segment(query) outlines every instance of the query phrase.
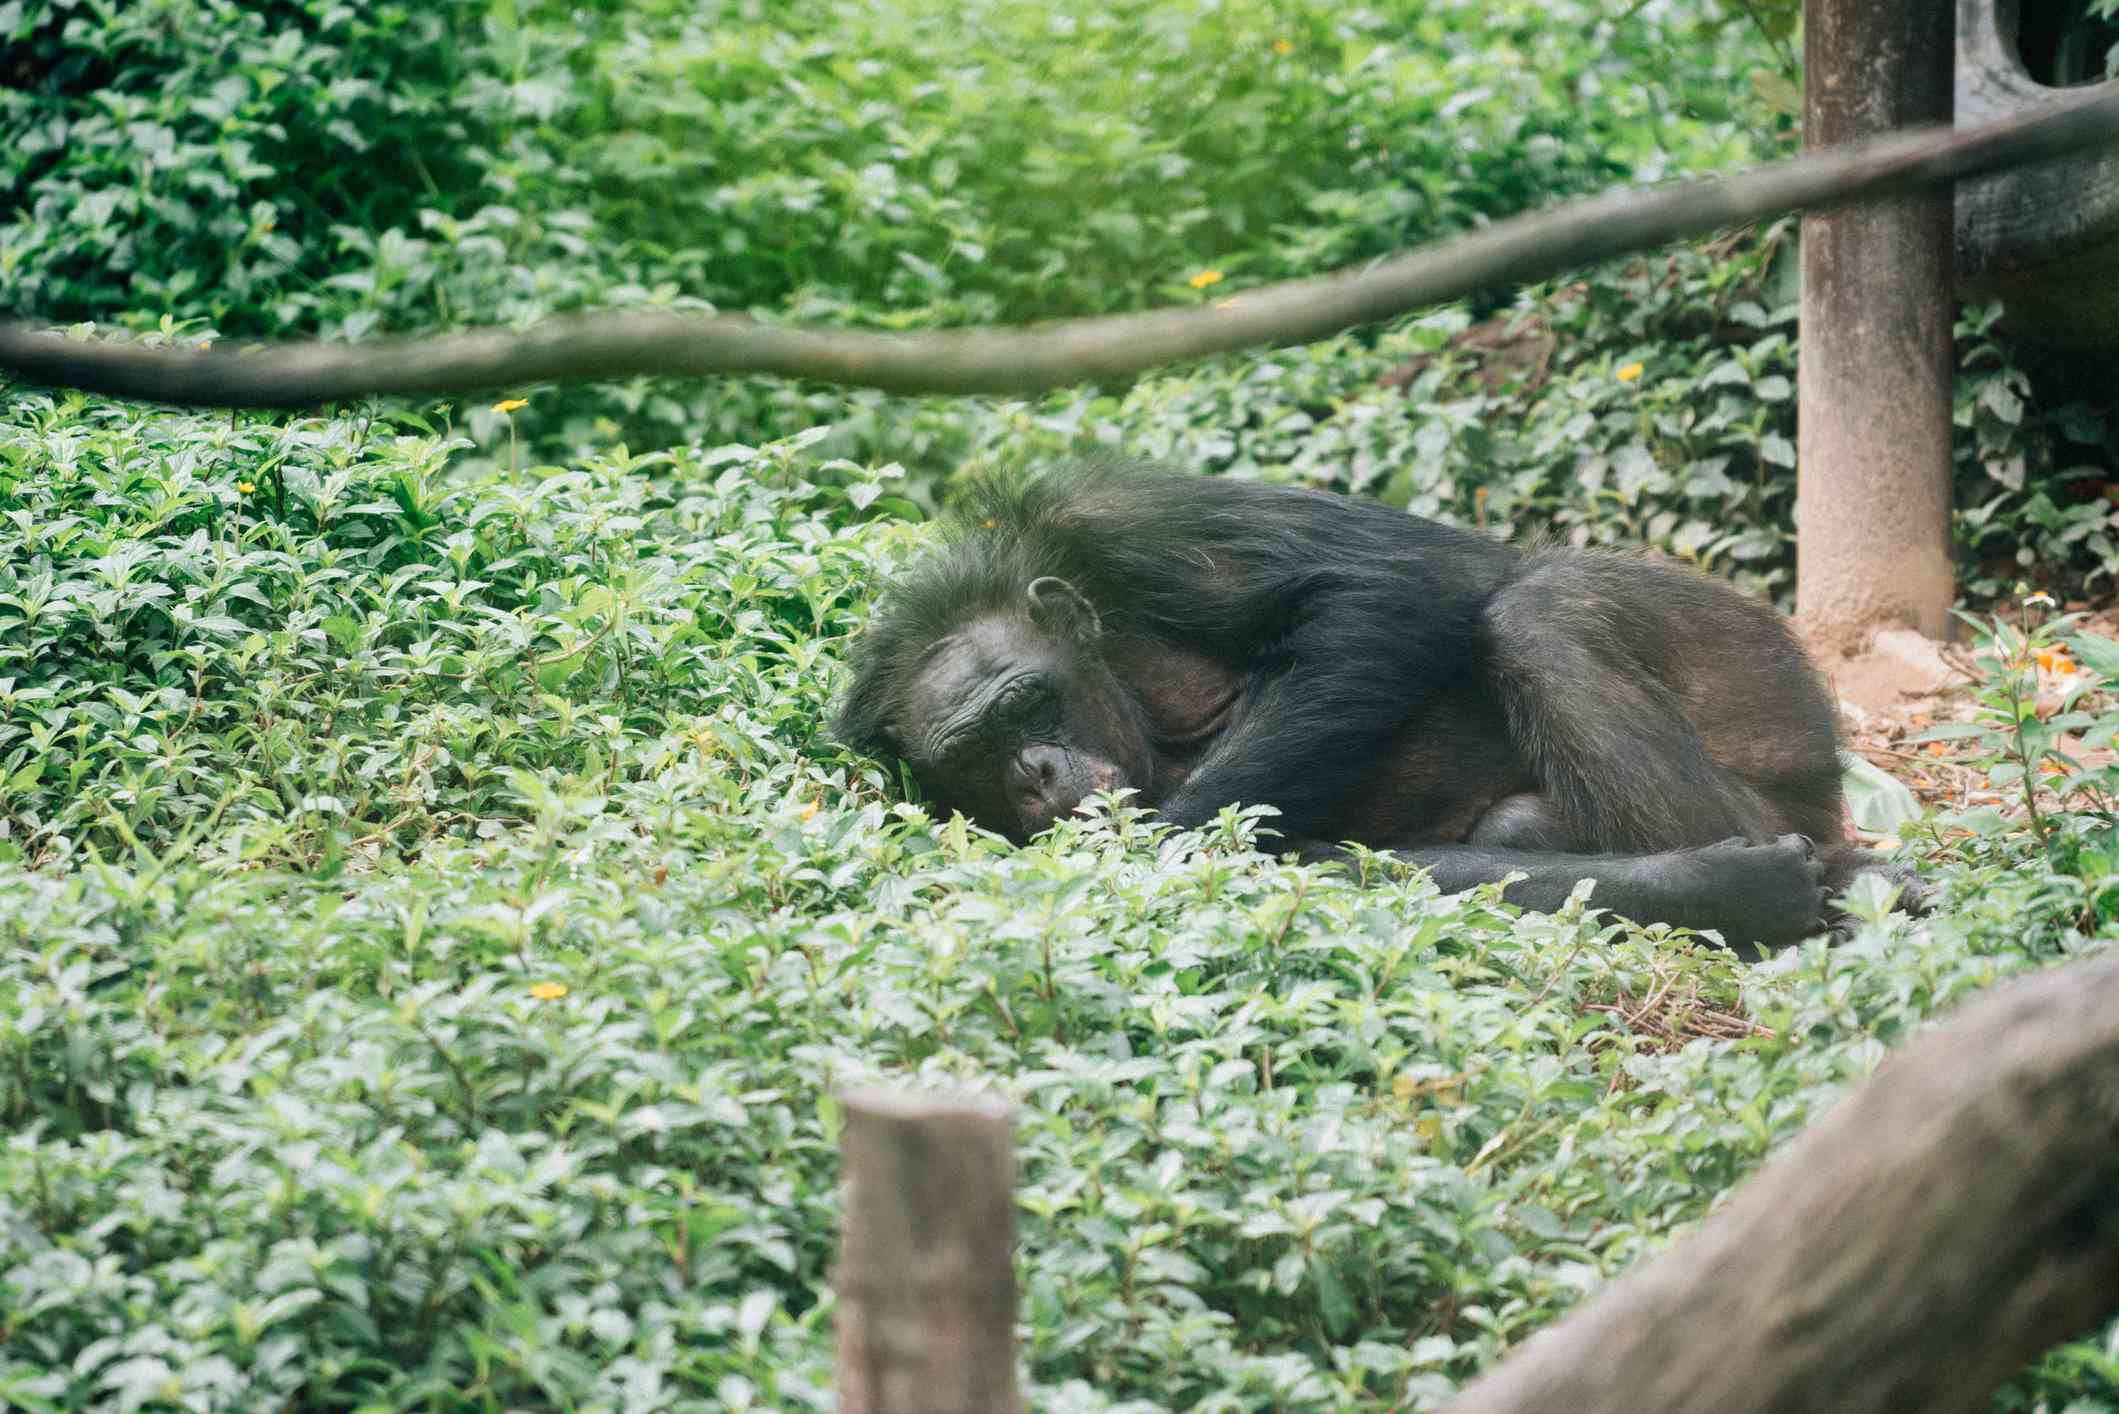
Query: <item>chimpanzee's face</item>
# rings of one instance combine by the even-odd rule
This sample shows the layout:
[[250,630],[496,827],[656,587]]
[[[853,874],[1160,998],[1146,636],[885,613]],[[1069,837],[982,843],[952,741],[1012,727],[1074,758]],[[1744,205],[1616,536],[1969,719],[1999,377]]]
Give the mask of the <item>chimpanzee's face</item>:
[[979,617],[929,648],[904,690],[896,734],[914,775],[932,801],[1022,844],[1095,791],[1149,786],[1154,766],[1140,709],[1108,670],[1097,647],[1101,623],[1088,601],[1063,580],[1046,576],[1028,586],[1022,611]]

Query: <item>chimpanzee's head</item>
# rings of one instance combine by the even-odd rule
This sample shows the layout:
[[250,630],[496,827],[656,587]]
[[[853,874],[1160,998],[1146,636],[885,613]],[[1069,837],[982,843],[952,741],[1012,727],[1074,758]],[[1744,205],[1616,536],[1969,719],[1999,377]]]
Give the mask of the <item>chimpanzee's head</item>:
[[856,649],[855,676],[834,721],[834,735],[859,751],[902,758],[932,802],[1020,843],[1052,824],[1094,791],[1151,785],[1154,766],[1144,713],[1103,660],[1099,611],[1066,579],[1025,566],[1027,546],[1007,537],[973,534],[942,549],[894,587]]

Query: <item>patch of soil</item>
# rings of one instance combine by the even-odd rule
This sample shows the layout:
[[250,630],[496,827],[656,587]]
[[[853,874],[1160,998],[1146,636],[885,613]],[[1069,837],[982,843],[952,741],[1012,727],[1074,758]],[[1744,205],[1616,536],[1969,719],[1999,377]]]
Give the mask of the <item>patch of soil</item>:
[[[1903,782],[1925,806],[1953,810],[1992,805],[2011,815],[2022,813],[2022,794],[2014,781],[1995,788],[1980,768],[1961,761],[1963,743],[1915,741],[1929,727],[1973,720],[1971,689],[1981,676],[1968,644],[1937,643],[1905,630],[1880,633],[1865,652],[1847,657],[1816,654],[1838,703],[1845,745]],[[2058,711],[2071,680],[2064,677],[2042,680],[2034,706],[2042,718]],[[2058,748],[2083,766],[2103,765],[2115,759],[2112,749],[2085,750],[2072,735],[2062,735]],[[2078,627],[2109,637],[2119,637],[2119,605],[2090,614]]]

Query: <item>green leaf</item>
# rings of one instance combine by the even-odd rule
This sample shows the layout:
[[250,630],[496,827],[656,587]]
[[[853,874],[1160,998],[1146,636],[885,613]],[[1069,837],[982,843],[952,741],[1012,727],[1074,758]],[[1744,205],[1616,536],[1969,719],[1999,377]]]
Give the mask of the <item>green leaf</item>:
[[2005,425],[2014,426],[2022,421],[2024,410],[2023,400],[1999,378],[1983,382],[1979,390],[1977,401]]
[[1857,828],[1870,835],[1895,836],[1903,825],[1917,821],[1923,813],[1918,801],[1907,786],[1865,758],[1853,752],[1841,752],[1843,787],[1849,811]]
[[2065,641],[2080,662],[2108,683],[2119,683],[2119,641],[2084,629],[2066,635]]
[[1319,1311],[1328,1333],[1335,1338],[1341,1338],[1358,1328],[1360,1312],[1334,1265],[1320,1255],[1312,1255],[1309,1261],[1309,1274],[1317,1291]]

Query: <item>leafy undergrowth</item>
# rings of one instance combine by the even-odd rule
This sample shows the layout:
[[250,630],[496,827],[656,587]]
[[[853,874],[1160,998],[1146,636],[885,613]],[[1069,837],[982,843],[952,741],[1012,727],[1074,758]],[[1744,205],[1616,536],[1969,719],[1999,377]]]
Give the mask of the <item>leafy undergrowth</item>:
[[[1936,866],[1946,906],[1922,925],[1879,915],[1846,947],[1809,946],[1746,970],[1708,946],[1569,914],[1519,917],[1486,896],[1450,900],[1377,860],[1357,879],[1262,858],[1255,814],[1173,837],[1119,802],[1020,851],[926,813],[820,735],[841,647],[878,575],[913,539],[891,481],[788,443],[459,477],[448,438],[406,426],[181,418],[22,397],[0,440],[0,1128],[0,1397],[23,1409],[720,1409],[829,1407],[837,1089],[864,1080],[998,1090],[1018,1105],[1025,1370],[1039,1409],[1420,1409],[1684,1227],[1926,1019],[2008,975],[2102,947],[2108,909],[2090,884],[2001,831],[1954,841]],[[2102,1341],[2069,1346],[2017,1383],[2004,1407],[2119,1408],[2119,1367]]]
[[[141,332],[369,336],[608,307],[703,308],[894,330],[1219,301],[1265,281],[1313,275],[1595,190],[1728,169],[1788,151],[1798,103],[1794,0],[1601,5],[1582,0],[1444,0],[1373,8],[1316,0],[1124,0],[1082,9],[1015,0],[635,0],[622,3],[204,0],[97,6],[12,0],[0,17],[0,309]],[[925,504],[963,463],[1099,447],[1358,491],[1460,521],[1600,543],[1652,544],[1786,600],[1793,577],[1795,238],[1785,221],[1298,348],[1247,353],[1012,405],[967,398],[906,399],[782,379],[648,380],[539,392],[511,419],[466,405],[458,423],[502,466],[521,442],[575,466],[604,446],[768,441],[829,424],[829,454],[908,466],[907,493]],[[1995,308],[1969,311],[1958,327],[1956,522],[1966,590],[1982,601],[2031,576],[2070,596],[2119,576],[2119,380],[2079,357],[2064,377],[1995,329]]]
[[[1421,1409],[1696,1217],[1915,1026],[1998,978],[2104,945],[2119,855],[2090,808],[2119,789],[1996,689],[1961,747],[1984,775],[2055,776],[2053,812],[1930,830],[1944,911],[1741,970],[1708,946],[1434,894],[1377,863],[1364,883],[1259,857],[1257,816],[1179,839],[1116,807],[1019,852],[924,814],[884,772],[822,739],[843,640],[954,465],[1097,446],[1351,490],[1485,527],[1657,544],[1775,595],[1789,588],[1794,343],[1786,225],[1338,339],[1002,406],[742,380],[584,389],[426,423],[192,418],[0,392],[0,1407],[32,1409],[796,1409],[829,1404],[835,1090],[863,1079],[1001,1090],[1020,1113],[1024,1366],[1040,1409]],[[726,307],[891,329],[1217,299],[1622,181],[1724,167],[1776,148],[1795,5],[1264,4],[786,3],[483,6],[231,0],[2,4],[0,304],[139,330],[364,334],[616,304]],[[2069,590],[2119,573],[2119,432],[2105,391],[2038,385],[1982,310],[1959,324],[1959,539],[1978,595],[2042,573]],[[2012,1386],[2003,1408],[2119,1410],[2119,1351],[2071,1344]],[[2097,738],[2117,661],[2059,714]]]
[[[1758,83],[1786,97],[1788,52],[1757,32],[1760,11],[1792,25],[1795,0],[1612,9],[1591,0],[1430,0],[1419,6],[1347,7],[1332,0],[1134,0],[1071,8],[1019,0],[509,0],[177,0],[83,8],[68,0],[8,0],[0,20],[0,308],[149,329],[167,317],[189,330],[361,337],[383,330],[504,322],[591,306],[715,307],[890,329],[1099,312],[1202,297],[1186,281],[1211,265],[1237,284],[1316,273],[1575,193],[1741,162],[1774,112]],[[781,380],[636,381],[540,398],[527,433],[570,452],[595,435],[645,448],[693,438],[754,441],[833,423],[841,454],[948,465],[981,419],[972,400],[900,401]]]

